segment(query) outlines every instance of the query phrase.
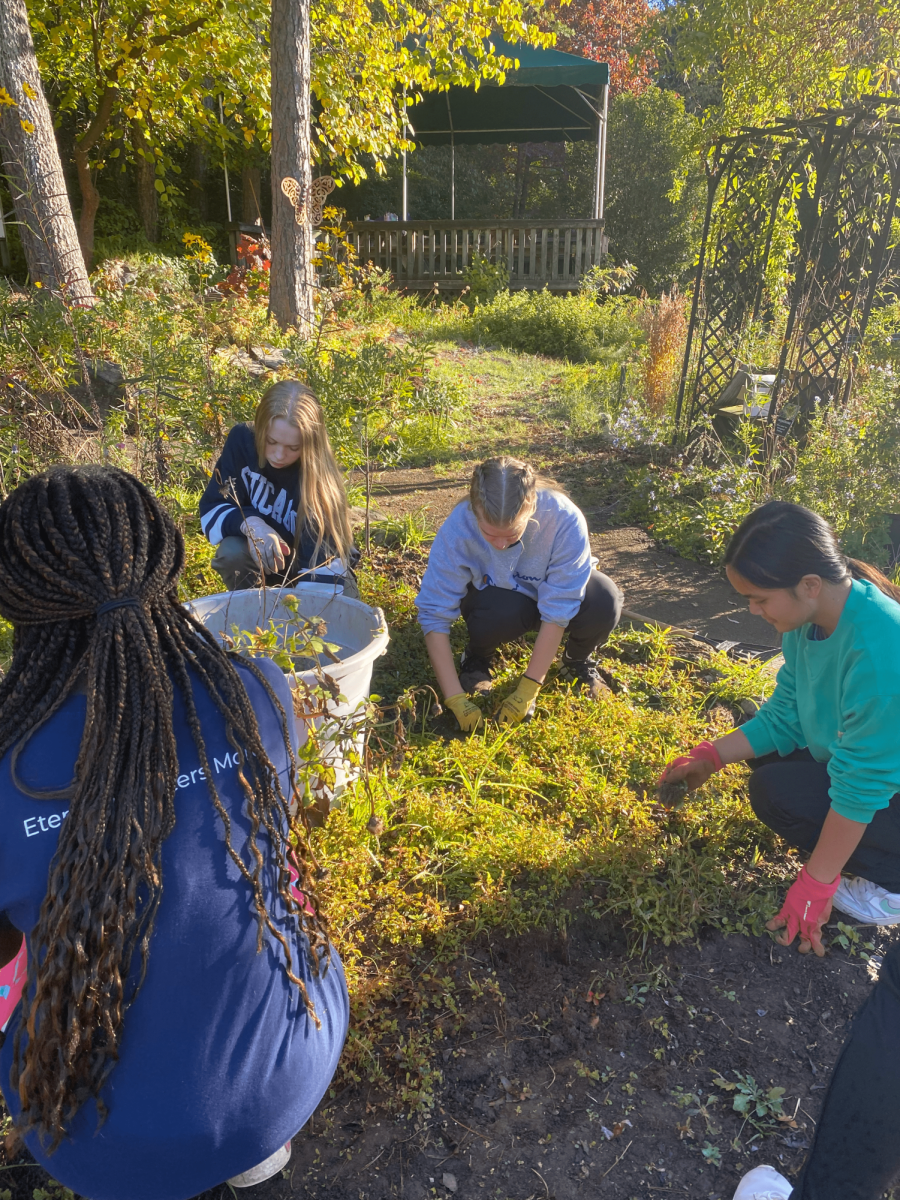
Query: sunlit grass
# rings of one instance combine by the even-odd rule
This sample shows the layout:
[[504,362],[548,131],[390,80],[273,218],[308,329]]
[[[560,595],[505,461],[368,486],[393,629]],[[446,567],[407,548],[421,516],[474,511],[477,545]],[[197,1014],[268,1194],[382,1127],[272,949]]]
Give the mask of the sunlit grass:
[[[735,719],[727,705],[746,695],[760,697],[771,687],[771,673],[717,655],[697,657],[657,631],[622,629],[612,636],[604,662],[621,690],[593,704],[552,681],[540,694],[535,721],[503,732],[492,721],[470,738],[456,737],[448,717],[436,725],[423,706],[410,728],[408,753],[399,770],[384,765],[342,802],[314,837],[315,850],[329,870],[325,894],[336,940],[347,970],[354,1006],[354,1033],[342,1068],[351,1076],[379,1081],[396,1072],[384,1055],[386,1010],[380,1002],[420,991],[419,1003],[451,1009],[456,1002],[440,966],[484,930],[503,937],[541,928],[563,930],[578,918],[611,915],[622,927],[637,954],[653,939],[666,944],[695,938],[703,926],[758,934],[774,908],[776,891],[791,867],[772,834],[755,820],[746,799],[744,767],[727,768],[674,813],[664,813],[656,802],[655,781],[667,759],[685,747],[728,730]],[[387,697],[430,680],[424,643],[411,611],[412,589],[404,585],[391,589],[378,570],[362,572],[362,596],[387,608],[394,642],[373,683]],[[497,676],[495,704],[525,665],[525,649],[509,654]],[[432,1066],[405,1076],[417,1102],[428,1102]],[[431,992],[413,979],[422,954],[432,963],[437,982]],[[379,839],[366,829],[373,808],[386,827]]]

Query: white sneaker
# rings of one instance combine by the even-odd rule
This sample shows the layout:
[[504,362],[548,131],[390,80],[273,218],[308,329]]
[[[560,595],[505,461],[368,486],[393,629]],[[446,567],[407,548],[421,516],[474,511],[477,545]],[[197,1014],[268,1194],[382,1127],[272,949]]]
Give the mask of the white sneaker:
[[288,1142],[265,1160],[253,1167],[231,1178],[227,1182],[234,1187],[243,1188],[254,1186],[267,1180],[278,1174],[287,1164],[291,1157],[291,1143]]
[[732,1200],[788,1200],[792,1193],[793,1188],[789,1181],[769,1165],[761,1165],[752,1170],[742,1178]]
[[885,889],[858,876],[842,878],[833,897],[833,905],[857,921],[878,926],[887,926],[900,923],[900,894],[892,894]]

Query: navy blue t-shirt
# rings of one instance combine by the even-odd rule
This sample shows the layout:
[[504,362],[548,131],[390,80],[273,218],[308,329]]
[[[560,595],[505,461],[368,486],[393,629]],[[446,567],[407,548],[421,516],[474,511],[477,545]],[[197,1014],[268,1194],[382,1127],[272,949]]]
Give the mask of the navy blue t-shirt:
[[[264,1160],[300,1130],[318,1105],[336,1069],[348,1026],[348,994],[336,952],[324,977],[311,977],[303,937],[295,940],[294,970],[301,974],[322,1025],[318,1030],[282,967],[283,951],[268,934],[263,952],[257,953],[257,918],[249,888],[227,853],[221,819],[212,806],[177,687],[173,719],[179,754],[175,827],[162,848],[163,892],[151,941],[146,980],[125,1017],[120,1057],[102,1093],[110,1114],[98,1131],[96,1103],[84,1103],[69,1127],[69,1137],[48,1157],[33,1134],[25,1141],[39,1163],[60,1182],[91,1200],[187,1200]],[[0,763],[0,905],[18,929],[33,930],[47,889],[48,869],[67,810],[66,802],[29,799],[12,783],[8,754]],[[71,781],[84,721],[85,696],[76,694],[30,741],[18,761],[18,778],[31,789],[62,789]],[[194,697],[219,796],[232,821],[232,843],[247,863],[249,826],[235,760],[222,717],[203,688],[195,682]],[[266,692],[248,670],[240,669],[268,755],[287,781],[287,763],[280,721]],[[9,1083],[17,1010],[0,1053],[0,1086],[11,1114],[19,1113],[18,1098]],[[288,714],[292,713],[289,688],[282,673],[269,661],[260,661]],[[278,898],[270,911],[288,921]],[[274,868],[265,888],[270,897],[275,887]]]

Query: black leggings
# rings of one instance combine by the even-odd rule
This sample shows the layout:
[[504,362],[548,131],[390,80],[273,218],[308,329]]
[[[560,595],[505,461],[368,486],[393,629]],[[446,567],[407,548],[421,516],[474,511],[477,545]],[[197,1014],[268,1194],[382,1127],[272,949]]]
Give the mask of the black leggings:
[[[479,657],[490,658],[499,646],[540,628],[541,618],[536,601],[523,593],[493,586],[477,589],[470,584],[461,604],[461,614],[467,623],[469,639],[467,652]],[[573,661],[585,660],[606,639],[619,620],[623,602],[622,593],[609,577],[595,570],[591,573],[579,611],[569,622],[567,628],[566,656]]]
[[895,943],[886,955],[877,985],[859,1012],[836,1065],[826,1096],[809,1156],[790,1200],[878,1200],[900,1173],[900,943]]
[[[815,762],[808,750],[801,750],[783,758],[773,754],[749,762],[753,769],[749,783],[749,798],[756,816],[793,846],[810,853],[816,844],[830,806],[828,791],[830,783],[826,764]],[[877,811],[846,866],[847,872],[861,876],[893,893],[900,893],[900,794],[894,796],[888,808]]]
[[[809,1156],[790,1200],[878,1200],[900,1171],[900,946],[897,942],[886,955],[878,984],[857,1016],[833,1073]],[[782,758],[775,754],[749,761],[753,769],[749,784],[750,802],[758,818],[794,846],[808,852],[814,848],[830,806],[828,766],[815,761],[806,749]],[[847,866],[848,870],[895,893],[900,891],[900,795],[894,796],[889,807],[877,812]]]

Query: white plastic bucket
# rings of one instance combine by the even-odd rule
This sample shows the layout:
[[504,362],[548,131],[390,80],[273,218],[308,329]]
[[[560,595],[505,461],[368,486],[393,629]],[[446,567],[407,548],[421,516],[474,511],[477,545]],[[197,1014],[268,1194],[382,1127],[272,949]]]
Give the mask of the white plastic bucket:
[[[374,661],[386,652],[389,641],[388,627],[382,610],[343,595],[342,591],[326,584],[310,583],[294,589],[250,589],[218,594],[194,600],[187,605],[214,636],[233,635],[234,631],[253,631],[268,628],[271,620],[278,630],[300,618],[320,618],[326,625],[325,641],[339,646],[339,662],[322,662],[322,669],[337,685],[346,702],[328,701],[328,717],[313,719],[296,718],[299,744],[308,740],[310,722],[319,727],[348,718],[369,695]],[[335,770],[334,796],[358,775],[358,768],[347,763],[344,754],[326,735],[321,748],[323,761]],[[290,681],[295,688],[301,680],[313,688],[318,682],[315,670],[297,671]],[[299,606],[296,615],[286,608],[283,601],[286,596],[296,596]],[[356,744],[361,750],[361,733]]]

